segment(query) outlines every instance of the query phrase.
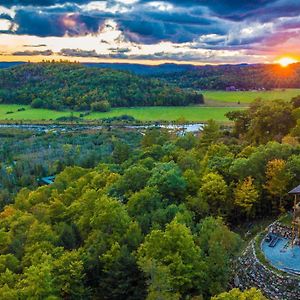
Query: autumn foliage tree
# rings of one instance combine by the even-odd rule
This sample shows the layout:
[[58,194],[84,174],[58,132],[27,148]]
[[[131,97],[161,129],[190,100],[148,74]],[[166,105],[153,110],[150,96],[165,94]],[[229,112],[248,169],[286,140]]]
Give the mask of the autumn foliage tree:
[[[275,159],[268,162],[266,170],[266,182],[264,186],[268,193],[273,196],[279,200],[278,206],[281,211],[284,211],[284,206],[282,201],[285,194],[286,194],[288,185],[291,178],[291,176],[286,167],[286,162],[282,159]],[[274,205],[276,205],[275,202]]]
[[245,214],[249,219],[254,213],[254,209],[255,205],[259,199],[259,194],[254,184],[253,179],[252,177],[247,177],[244,181],[239,183],[236,188],[234,194],[234,202],[236,206],[242,210],[243,214]]
[[211,300],[267,300],[267,298],[258,290],[254,288],[251,288],[251,289],[243,291],[242,291],[238,289],[234,289],[228,292],[221,293],[220,295],[216,296],[211,298]]

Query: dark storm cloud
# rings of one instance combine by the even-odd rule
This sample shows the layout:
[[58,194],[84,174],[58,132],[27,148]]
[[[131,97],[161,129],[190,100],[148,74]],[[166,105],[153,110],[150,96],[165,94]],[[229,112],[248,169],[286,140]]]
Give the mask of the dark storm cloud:
[[67,33],[72,36],[73,35],[82,35],[93,32],[97,32],[100,25],[105,19],[97,18],[92,16],[75,14],[71,15],[67,15],[60,13],[51,13],[40,11],[27,10],[23,9],[18,11],[13,21],[18,24],[18,29],[16,33],[21,34],[27,34],[39,36],[43,37],[52,36],[63,36]]
[[[114,19],[129,40],[139,43],[155,43],[163,40],[167,40],[178,43],[187,42],[191,41],[200,35],[213,33],[222,34],[226,34],[226,29],[220,21],[212,20],[204,13],[203,8],[199,7],[191,9],[184,7],[168,11],[159,11],[156,7],[148,6],[144,4],[137,4],[126,13],[117,11],[113,13],[108,10],[104,11],[92,10],[84,10],[84,6],[79,6],[74,3],[68,2],[65,6],[41,7],[35,8],[31,6],[18,8],[14,20],[18,27],[17,33],[35,35],[44,37],[49,36],[62,36],[67,33],[70,35],[83,35],[89,33],[94,33],[98,31],[99,27],[105,19],[110,18]],[[71,26],[70,22],[64,22],[65,18],[76,21],[76,26]],[[108,7],[110,7],[117,2],[110,1]],[[126,5],[119,2],[120,5]],[[39,4],[38,0],[35,5]]]
[[155,7],[145,7],[130,12],[118,21],[120,28],[129,40],[139,43],[154,43],[163,40],[171,41],[177,43],[189,42],[204,34],[226,34],[227,30],[226,23],[216,19],[211,19],[202,8],[194,9],[184,7],[160,11]]
[[[176,6],[181,7],[205,7],[212,11],[215,15],[234,20],[240,20],[250,13],[250,14],[261,8],[274,3],[279,0],[218,0],[215,1],[211,0],[185,0],[181,1],[175,0],[166,1]],[[150,3],[152,0],[141,0],[145,3]]]
[[[255,19],[264,22],[270,21],[280,17],[287,17],[298,16],[300,13],[300,4],[299,0],[215,0],[217,1],[209,0],[186,0],[182,1],[172,0],[166,1],[172,4],[176,7],[188,8],[192,7],[194,11],[200,8],[206,8],[210,11],[212,16],[237,22],[245,20]],[[142,0],[143,3],[151,3],[151,0]]]
[[[273,0],[257,0],[253,1],[245,0],[220,0],[216,1],[208,0],[184,0],[180,1],[176,0],[170,0],[166,1],[161,1],[171,3],[177,6],[183,6],[187,7],[194,6],[202,6],[209,7],[210,9],[219,13],[239,12],[248,10],[253,10],[269,3],[276,2]],[[0,0],[0,5],[9,7],[16,6],[43,6],[45,7],[60,4],[72,3],[77,4],[83,4],[91,2],[91,0]],[[102,2],[108,2],[106,3],[111,4],[118,3],[123,1],[109,0],[102,0]],[[140,2],[146,3],[153,2],[152,0],[141,0]]]
[[[167,1],[159,1],[163,3],[170,3],[179,8],[190,8],[192,7],[195,12],[198,9],[209,9],[212,13],[212,14],[225,19],[229,19],[238,21],[252,17],[257,18],[271,18],[281,16],[285,16],[298,15],[300,8],[299,0],[257,0],[253,1],[247,0],[219,0],[215,1],[211,0],[185,0],[181,1],[175,0],[169,0]],[[16,6],[27,7],[25,6],[34,7],[48,8],[56,5],[55,10],[60,4],[60,9],[74,7],[94,2],[91,0],[0,0],[0,5],[8,7]],[[112,6],[117,3],[126,6],[126,4],[120,0],[100,0],[100,2],[106,3],[108,7]],[[144,4],[151,4],[154,0],[141,0],[131,6],[140,7]],[[166,13],[164,17],[168,17],[168,13]],[[180,16],[178,17],[182,18],[185,16]]]
[[43,6],[45,7],[57,4],[74,3],[78,4],[87,3],[91,1],[85,0],[69,0],[71,1],[65,0],[0,0],[0,5],[7,6],[5,7],[20,6]]
[[41,36],[59,36],[64,34],[64,29],[61,25],[60,18],[62,17],[59,15],[52,16],[47,13],[33,11],[21,10],[17,12],[17,13],[14,19],[15,22],[19,25],[17,33],[22,34],[27,34]]

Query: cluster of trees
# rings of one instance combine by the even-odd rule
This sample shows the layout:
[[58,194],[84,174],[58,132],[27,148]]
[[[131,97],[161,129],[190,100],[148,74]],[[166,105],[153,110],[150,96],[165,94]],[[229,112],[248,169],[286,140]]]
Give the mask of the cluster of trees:
[[278,65],[265,65],[233,65],[211,66],[204,66],[181,72],[176,72],[168,74],[162,74],[156,77],[167,81],[181,87],[188,88],[214,90],[224,90],[230,86],[234,86],[239,89],[254,89],[263,88],[267,89],[278,88],[300,88],[300,64],[295,64],[291,65],[287,68],[283,68]]
[[121,71],[109,69],[90,68],[77,63],[59,62],[44,62],[42,63],[30,63],[6,69],[0,70],[0,102],[5,103],[13,103],[30,104],[35,108],[44,108],[57,109],[70,108],[76,110],[87,110],[106,111],[113,107],[140,106],[178,106],[203,103],[203,96],[197,92],[186,91],[169,85],[157,79],[144,78],[125,71]]
[[300,96],[292,98],[290,102],[280,100],[274,101],[265,101],[258,99],[251,104],[248,110],[229,112],[226,117],[235,122],[234,131],[234,135],[238,138],[254,144],[258,144],[265,143],[269,141],[283,141],[287,143],[296,144],[300,136]]

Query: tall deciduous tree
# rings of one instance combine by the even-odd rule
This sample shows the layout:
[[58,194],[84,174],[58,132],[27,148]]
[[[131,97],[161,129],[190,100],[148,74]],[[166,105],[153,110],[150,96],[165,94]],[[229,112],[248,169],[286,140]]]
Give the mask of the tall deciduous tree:
[[221,218],[207,217],[199,224],[198,241],[203,252],[207,266],[207,278],[208,276],[205,292],[206,296],[222,292],[226,289],[230,274],[230,260],[236,256],[238,252],[241,241],[238,235],[230,231],[228,227],[223,222]]
[[278,199],[279,199],[279,208],[280,210],[284,210],[282,199],[285,193],[286,193],[287,187],[291,178],[291,176],[286,167],[286,162],[282,159],[274,159],[270,161],[269,161],[267,165],[266,172],[266,182],[264,186],[269,193],[269,194]]
[[[190,229],[174,220],[167,226],[165,231],[158,230],[154,230],[146,237],[145,241],[138,250],[138,263],[141,268],[149,278],[149,289],[152,293],[160,291],[162,285],[169,287],[176,294],[178,293],[182,296],[195,292],[201,294],[204,287],[206,269],[200,249],[196,244]],[[155,268],[161,273],[159,280],[148,265],[157,267]],[[157,286],[157,280],[161,283]],[[165,279],[163,281],[161,277]]]
[[200,140],[200,146],[207,147],[212,144],[217,142],[221,135],[220,131],[220,127],[219,125],[216,121],[212,120],[208,120],[208,121],[204,128],[203,129],[202,134]]
[[202,185],[199,191],[199,196],[207,202],[210,208],[211,213],[215,215],[225,213],[228,207],[227,203],[228,195],[228,187],[222,176],[216,173],[209,173],[203,177],[202,181]]
[[255,203],[259,200],[259,194],[253,182],[253,178],[251,177],[247,177],[244,181],[239,183],[236,188],[234,194],[235,199],[234,200],[235,205],[241,209],[244,215],[245,214],[248,218],[252,216],[253,216]]
[[186,188],[186,182],[184,178],[181,173],[180,169],[178,167],[173,161],[169,163],[158,163],[156,167],[152,170],[152,174],[148,182],[148,186],[156,186],[161,194],[165,197],[171,200],[180,200],[183,198]]

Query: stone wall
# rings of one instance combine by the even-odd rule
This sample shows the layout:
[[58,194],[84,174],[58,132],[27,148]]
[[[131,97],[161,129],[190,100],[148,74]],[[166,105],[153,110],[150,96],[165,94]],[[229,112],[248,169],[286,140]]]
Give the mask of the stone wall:
[[259,261],[256,255],[255,251],[254,240],[252,240],[241,256],[239,258],[235,266],[235,274],[236,272],[234,283],[235,287],[239,287],[241,289],[245,289],[253,287],[259,288],[265,295],[267,297],[272,300],[300,300],[300,277],[287,275],[281,275],[275,272],[268,268]]

